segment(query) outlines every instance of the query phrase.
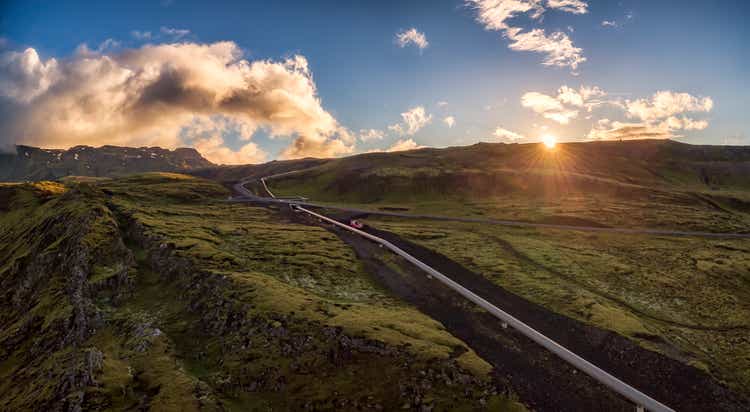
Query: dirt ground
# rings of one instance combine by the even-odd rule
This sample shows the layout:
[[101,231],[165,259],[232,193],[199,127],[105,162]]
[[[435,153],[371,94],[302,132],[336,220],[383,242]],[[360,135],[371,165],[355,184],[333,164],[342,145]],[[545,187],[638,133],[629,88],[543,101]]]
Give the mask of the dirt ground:
[[[632,411],[635,407],[631,403],[576,369],[513,329],[503,327],[501,321],[488,314],[402,259],[390,254],[370,241],[340,229],[330,229],[351,246],[377,281],[397,296],[413,304],[426,314],[441,322],[449,332],[461,339],[494,367],[494,376],[500,390],[508,389],[517,394],[526,405],[536,411]],[[704,372],[658,353],[647,350],[618,334],[590,326],[550,311],[511,293],[442,255],[404,240],[393,234],[368,227],[367,231],[388,240],[537,330],[593,363],[665,404],[679,411],[750,411],[750,402],[731,391]]]

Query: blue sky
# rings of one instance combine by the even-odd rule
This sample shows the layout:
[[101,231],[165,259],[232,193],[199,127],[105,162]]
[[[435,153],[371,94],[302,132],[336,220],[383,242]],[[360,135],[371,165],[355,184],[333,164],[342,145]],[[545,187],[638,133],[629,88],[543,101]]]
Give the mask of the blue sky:
[[[585,5],[585,12],[571,12],[569,7],[554,7],[552,1],[538,1],[544,13],[519,12],[501,23],[525,33],[538,28],[548,37],[557,32],[565,35],[587,60],[577,65],[542,65],[548,53],[509,49],[514,35],[502,30],[487,30],[487,23],[477,20],[482,8],[492,8],[490,2],[467,4],[459,0],[351,2],[318,1],[240,2],[163,1],[95,2],[3,2],[0,11],[0,34],[4,53],[18,53],[33,47],[42,63],[54,57],[61,66],[80,57],[82,43],[99,56],[115,55],[150,44],[234,42],[247,62],[269,59],[277,62],[294,55],[305,56],[321,107],[352,135],[343,140],[350,153],[389,148],[398,141],[430,146],[464,145],[480,141],[534,141],[549,133],[561,140],[585,140],[589,138],[618,138],[637,127],[648,136],[670,137],[690,143],[723,144],[750,144],[750,124],[747,113],[750,78],[747,19],[750,15],[750,5],[742,1],[598,1],[566,0]],[[262,121],[249,139],[238,138],[232,130],[222,132],[222,145],[235,152],[250,140],[270,159],[279,157],[302,130],[295,125],[289,136],[275,136]],[[581,87],[598,89],[590,102],[570,106],[558,91],[563,85],[582,93]],[[413,27],[430,43],[422,49],[412,42],[400,48],[395,35]],[[28,100],[23,104],[8,103],[0,107],[8,113],[39,111],[44,103]],[[416,131],[402,114],[421,106],[425,115],[416,117]],[[678,107],[657,113],[654,93],[669,92],[661,103]],[[555,109],[539,95],[528,95],[526,107],[521,103],[528,92],[546,95],[564,106]],[[382,138],[360,139],[360,129],[381,131]],[[12,68],[5,67],[6,87],[14,80]],[[135,38],[134,31],[151,33],[150,38]],[[444,119],[451,115],[456,123],[450,128]],[[401,124],[403,133],[388,127]],[[96,51],[109,38],[111,45]],[[185,35],[170,29],[189,30]]]

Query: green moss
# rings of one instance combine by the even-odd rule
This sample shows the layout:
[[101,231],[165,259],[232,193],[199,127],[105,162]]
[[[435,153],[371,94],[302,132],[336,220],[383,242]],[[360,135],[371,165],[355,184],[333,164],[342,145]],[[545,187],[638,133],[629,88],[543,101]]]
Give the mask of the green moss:
[[[114,346],[105,350],[113,359],[105,373],[111,383],[106,392],[111,393],[128,378],[123,373],[128,367],[139,380],[125,385],[141,387],[145,394],[160,384],[165,397],[151,399],[168,409],[179,393],[170,394],[170,380],[195,389],[205,384],[210,399],[229,409],[286,408],[294,402],[327,402],[339,393],[349,398],[398,399],[395,382],[409,379],[420,368],[428,368],[438,360],[448,361],[457,347],[466,347],[462,342],[445,331],[442,325],[392,296],[373,282],[351,250],[336,237],[323,229],[286,222],[269,210],[216,201],[214,196],[225,189],[203,180],[159,175],[115,180],[101,183],[100,188],[113,195],[107,200],[118,213],[132,217],[145,228],[146,234],[160,238],[178,257],[187,258],[203,276],[228,279],[232,286],[224,291],[224,305],[204,308],[203,312],[221,311],[230,301],[244,308],[244,316],[265,328],[284,329],[293,334],[308,334],[320,345],[331,345],[320,336],[322,327],[337,327],[348,335],[368,338],[405,351],[413,357],[407,370],[401,362],[387,357],[362,355],[341,367],[333,367],[326,358],[328,351],[308,352],[293,363],[280,351],[283,345],[274,341],[227,353],[227,346],[245,337],[231,333],[221,339],[207,335],[198,328],[199,319],[190,317],[183,286],[167,282],[145,268],[149,259],[147,253],[130,244],[140,267],[138,271],[136,292],[124,307],[114,312],[115,332],[109,332]],[[132,353],[133,339],[123,338],[123,330],[150,323],[159,326],[167,359],[171,359],[172,367],[154,357],[163,350],[155,342],[145,354]],[[252,396],[238,388],[268,373],[287,377],[284,397],[264,389]],[[483,380],[488,378],[491,366],[469,349],[456,360],[461,367]],[[436,404],[454,404],[453,396],[463,396],[450,390],[434,399]],[[167,196],[152,196],[153,191],[161,192],[166,184],[173,189]],[[111,269],[103,268],[93,278],[105,279]],[[102,334],[95,346],[103,347],[110,338]],[[270,337],[255,333],[252,338],[262,342]],[[294,372],[300,362],[309,373]],[[188,405],[195,395],[182,394]]]
[[750,388],[749,344],[738,336],[746,335],[750,324],[750,250],[743,239],[725,240],[579,232],[545,229],[529,229],[453,222],[401,220],[378,218],[367,220],[376,227],[391,231],[443,254],[511,291],[557,312],[624,335],[651,349],[660,351],[690,364],[700,365],[735,388]]

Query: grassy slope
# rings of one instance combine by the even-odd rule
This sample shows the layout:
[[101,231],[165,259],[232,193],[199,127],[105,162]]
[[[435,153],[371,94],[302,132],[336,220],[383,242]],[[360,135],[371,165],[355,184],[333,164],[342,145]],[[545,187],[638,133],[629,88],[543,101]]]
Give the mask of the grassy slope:
[[750,341],[746,338],[750,332],[750,250],[746,240],[717,240],[610,234],[598,234],[564,231],[513,228],[461,223],[408,221],[380,218],[367,221],[379,228],[392,231],[449,257],[513,292],[558,312],[629,337],[648,347],[707,370],[745,394],[750,386]]
[[[60,408],[78,404],[85,409],[234,410],[297,409],[307,404],[323,407],[398,407],[474,405],[483,398],[491,409],[520,410],[521,405],[487,392],[489,365],[436,322],[375,286],[343,242],[322,229],[282,222],[270,211],[214,201],[227,195],[225,188],[211,182],[175,174],[149,174],[99,183],[105,194],[88,185],[74,185],[75,198],[63,193],[66,189],[58,184],[5,185],[0,190],[2,245],[4,279],[15,279],[31,265],[22,246],[54,228],[81,227],[81,222],[61,218],[70,207],[79,214],[99,209],[87,223],[104,229],[91,231],[64,253],[77,250],[81,242],[106,253],[92,253],[81,286],[98,320],[73,344],[33,324],[26,334],[17,333],[21,310],[8,295],[2,301],[4,331],[0,338],[9,350],[0,353],[0,405],[4,408]],[[72,316],[55,282],[67,283],[68,270],[40,264],[51,282],[28,317],[33,319],[60,318],[63,326]],[[125,273],[126,283],[115,300],[109,288],[93,286],[123,275],[122,263],[135,262]],[[39,339],[53,342],[55,347],[33,353],[36,363],[27,361]],[[126,256],[115,262],[105,257],[115,249]],[[44,239],[44,247],[56,254],[55,239]],[[28,232],[27,222],[44,226],[42,232]],[[129,250],[121,249],[118,223]],[[7,283],[7,290],[18,289],[18,283]]]
[[744,230],[750,223],[750,182],[745,177],[750,171],[750,149],[694,146],[667,141],[640,141],[564,144],[552,153],[535,144],[522,145],[482,144],[466,147],[422,150],[396,153],[375,153],[334,160],[320,166],[271,180],[270,184],[277,195],[302,195],[318,201],[382,207],[406,207],[415,212],[532,220],[574,217],[601,224],[624,224],[642,226],[683,227],[686,223],[693,229],[726,230]]

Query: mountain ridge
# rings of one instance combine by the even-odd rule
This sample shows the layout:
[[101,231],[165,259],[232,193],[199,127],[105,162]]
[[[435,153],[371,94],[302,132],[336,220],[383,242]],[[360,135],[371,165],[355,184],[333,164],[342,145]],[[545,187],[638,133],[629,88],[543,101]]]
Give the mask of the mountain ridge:
[[194,148],[178,148],[171,150],[158,147],[140,147],[136,148],[107,145],[96,147],[80,145],[65,149],[47,149],[23,145],[16,145],[16,153],[0,153],[0,180],[8,181],[41,180],[54,180],[71,175],[99,177],[110,177],[132,173],[149,172],[183,172],[216,165],[206,159]]

